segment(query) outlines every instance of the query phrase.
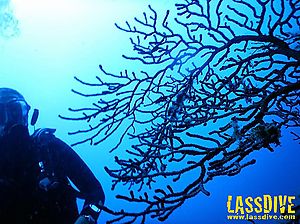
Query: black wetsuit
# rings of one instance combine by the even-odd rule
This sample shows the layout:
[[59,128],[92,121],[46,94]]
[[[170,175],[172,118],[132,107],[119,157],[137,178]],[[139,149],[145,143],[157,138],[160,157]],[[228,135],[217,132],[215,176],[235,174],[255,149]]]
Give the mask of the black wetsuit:
[[101,185],[80,157],[66,144],[53,136],[51,140],[48,144],[48,158],[45,162],[45,167],[51,165],[51,169],[54,173],[55,180],[60,183],[53,188],[47,191],[38,186],[41,179],[41,170],[38,163],[41,159],[41,153],[34,143],[32,137],[28,135],[28,131],[19,130],[12,133],[4,138],[0,139],[0,223],[21,224],[38,224],[73,224],[78,217],[78,212],[76,200],[77,195],[71,186],[69,179],[73,182],[85,198],[85,204],[90,203],[98,203],[100,199],[104,203],[104,194]]

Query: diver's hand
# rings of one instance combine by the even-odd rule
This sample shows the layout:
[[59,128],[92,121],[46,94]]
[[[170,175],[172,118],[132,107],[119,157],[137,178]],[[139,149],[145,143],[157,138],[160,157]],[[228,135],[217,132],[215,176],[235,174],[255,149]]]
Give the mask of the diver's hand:
[[80,215],[77,220],[76,220],[74,224],[96,224],[95,220],[92,218],[90,217],[92,216],[86,216]]

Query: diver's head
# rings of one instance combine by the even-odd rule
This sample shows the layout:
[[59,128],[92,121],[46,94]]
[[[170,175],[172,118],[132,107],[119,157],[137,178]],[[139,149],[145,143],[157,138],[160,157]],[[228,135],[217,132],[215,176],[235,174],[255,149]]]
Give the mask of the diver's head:
[[0,137],[1,137],[7,134],[12,127],[19,126],[27,127],[28,125],[28,112],[30,108],[30,107],[27,103],[24,98],[20,93],[15,90],[8,88],[0,88]]

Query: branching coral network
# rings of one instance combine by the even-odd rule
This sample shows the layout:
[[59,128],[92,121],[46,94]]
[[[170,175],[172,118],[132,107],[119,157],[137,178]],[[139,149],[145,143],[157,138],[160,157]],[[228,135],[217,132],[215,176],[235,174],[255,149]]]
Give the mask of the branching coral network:
[[[143,64],[144,71],[129,72],[129,69],[116,74],[110,73],[100,66],[101,75],[97,76],[94,83],[88,83],[78,78],[76,80],[96,93],[90,94],[73,90],[77,94],[94,100],[91,107],[75,109],[69,109],[77,115],[62,118],[72,120],[83,120],[89,124],[88,128],[69,133],[78,135],[83,133],[84,138],[74,145],[87,142],[93,145],[118,138],[111,150],[122,150],[122,142],[130,140],[131,148],[126,150],[127,155],[114,157],[118,168],[114,169],[105,168],[107,172],[113,179],[113,189],[119,184],[124,184],[133,189],[128,195],[118,195],[117,198],[143,205],[141,211],[114,211],[108,208],[103,209],[116,216],[108,223],[144,223],[148,216],[164,221],[187,200],[199,194],[210,195],[205,185],[218,176],[232,176],[237,174],[244,168],[255,163],[255,159],[249,159],[249,155],[256,150],[267,149],[272,152],[280,143],[280,137],[285,133],[290,133],[290,137],[299,143],[300,107],[300,2],[296,0],[190,0],[178,1],[174,8],[162,13],[151,7],[141,17],[116,27],[131,35],[130,39],[133,50],[132,56],[123,55],[128,61]],[[184,185],[176,186],[187,175],[193,176]],[[154,188],[158,180],[166,183],[164,188]],[[151,196],[148,190],[153,188]]]

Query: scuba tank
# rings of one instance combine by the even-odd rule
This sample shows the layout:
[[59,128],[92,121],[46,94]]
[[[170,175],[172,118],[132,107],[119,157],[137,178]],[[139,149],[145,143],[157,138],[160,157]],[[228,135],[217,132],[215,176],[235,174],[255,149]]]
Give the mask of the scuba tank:
[[35,130],[35,125],[38,119],[39,114],[39,110],[38,109],[34,109],[31,119],[30,123],[34,128],[34,132],[32,135],[33,142],[38,151],[38,164],[40,172],[39,179],[39,187],[45,191],[49,191],[50,189],[54,189],[58,187],[59,183],[56,179],[55,174],[53,170],[49,146],[49,144],[54,138],[55,129],[46,128],[40,129]]
[[38,162],[40,173],[38,178],[39,180],[39,187],[44,190],[47,191],[52,190],[50,189],[55,189],[59,186],[59,182],[56,177],[55,173],[53,169],[53,163],[51,159],[51,154],[50,150],[49,145],[54,139],[55,138],[54,134],[56,130],[54,129],[46,128],[42,128],[44,129],[37,129],[32,135],[33,142],[38,151]]

